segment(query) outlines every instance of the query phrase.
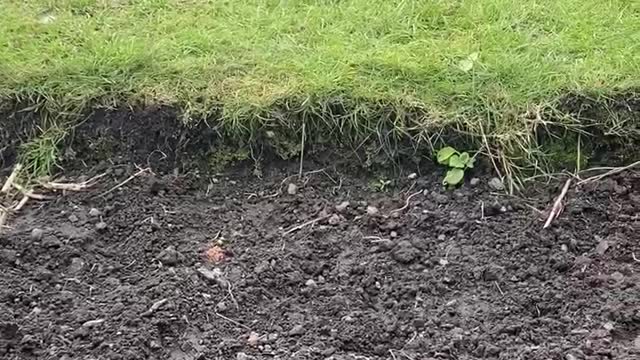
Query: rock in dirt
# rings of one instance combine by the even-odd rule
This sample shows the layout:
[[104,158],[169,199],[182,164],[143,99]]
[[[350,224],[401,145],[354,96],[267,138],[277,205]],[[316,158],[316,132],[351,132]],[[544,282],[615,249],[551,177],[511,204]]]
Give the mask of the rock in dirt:
[[75,214],[71,214],[68,218],[69,221],[73,223],[77,222],[79,220],[77,216]]
[[379,212],[378,208],[377,208],[373,206],[367,206],[367,207],[366,211],[369,216],[376,216]]
[[302,335],[306,332],[303,325],[295,325],[289,332],[288,334],[291,336],[298,336]]
[[350,205],[350,202],[348,201],[344,201],[339,204],[335,206],[336,211],[340,213],[341,213],[345,212]]
[[289,183],[289,184],[287,188],[287,192],[289,195],[293,195],[297,194],[298,190],[298,186],[297,185],[293,183]]
[[501,349],[495,345],[491,344],[487,344],[485,348],[484,353],[485,357],[494,357],[499,355],[501,351]]
[[636,349],[640,351],[640,335],[638,335],[635,339],[633,343],[633,344]]
[[594,237],[599,241],[597,245],[595,250],[598,255],[604,255],[610,246],[610,244],[607,240],[603,239],[598,236]]
[[480,181],[480,179],[478,178],[473,178],[470,180],[470,184],[473,188],[474,187],[478,185],[479,185]]
[[420,254],[419,250],[414,247],[409,241],[405,240],[398,243],[394,249],[392,256],[395,260],[401,263],[406,264],[410,263],[416,259]]
[[0,251],[0,262],[3,262],[9,264],[15,264],[15,262],[17,258],[17,252],[13,250],[7,249],[3,249],[1,250]]
[[416,174],[418,173],[412,173],[410,174],[406,177],[410,180],[412,180],[416,179],[418,175]]
[[242,352],[238,352],[236,355],[236,360],[253,360],[256,359],[252,356],[245,354],[247,353]]
[[311,279],[310,279],[305,282],[305,286],[312,288],[318,287],[317,286],[317,284],[315,280]]
[[489,188],[495,191],[503,191],[505,188],[504,184],[502,180],[496,177],[494,177],[490,179],[488,183]]
[[80,273],[83,269],[85,265],[85,263],[83,259],[78,257],[75,257],[71,259],[71,264],[68,266],[67,271],[70,274],[75,275]]
[[330,225],[335,226],[339,224],[342,220],[340,216],[336,214],[334,214],[329,218],[328,222]]
[[158,260],[161,261],[163,265],[174,266],[178,264],[184,260],[184,256],[176,250],[174,246],[169,246],[161,252],[158,256]]
[[254,347],[258,345],[260,337],[258,333],[254,332],[251,332],[247,340],[248,345]]
[[201,267],[197,269],[199,274],[205,278],[205,279],[215,283],[220,286],[223,290],[227,290],[228,286],[228,282],[224,277],[221,270],[217,268],[211,270]]
[[91,320],[86,322],[81,325],[86,328],[94,327],[103,323],[107,320],[104,319],[98,319],[94,320]]
[[97,217],[102,215],[102,212],[96,208],[91,208],[89,212],[89,216],[93,217]]
[[106,223],[101,221],[102,222],[98,222],[95,226],[96,230],[100,232],[103,232],[107,230],[108,226]]
[[449,197],[447,195],[438,193],[434,191],[430,193],[431,198],[435,201],[435,203],[442,205],[445,204],[449,201]]
[[35,241],[40,241],[42,238],[44,234],[44,230],[39,228],[33,228],[31,232],[31,239]]

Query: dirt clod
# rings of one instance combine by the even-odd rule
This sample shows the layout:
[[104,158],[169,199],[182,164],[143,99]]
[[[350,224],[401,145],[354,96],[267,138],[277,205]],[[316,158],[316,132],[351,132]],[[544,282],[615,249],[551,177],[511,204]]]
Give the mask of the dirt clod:
[[297,324],[299,325],[295,325],[288,333],[289,336],[300,336],[304,334],[305,333],[305,329],[303,325]]
[[102,215],[102,212],[96,208],[91,208],[89,212],[89,216],[94,217],[98,217]]
[[409,241],[405,240],[398,243],[395,247],[393,251],[393,258],[397,261],[401,263],[406,264],[410,263],[416,259],[420,255],[420,251],[413,246]]
[[99,222],[95,225],[96,230],[100,232],[105,232],[108,228],[108,226],[106,222],[101,222],[103,221]]
[[345,212],[350,205],[350,202],[348,201],[344,201],[339,204],[335,206],[335,208],[338,213],[342,213]]
[[162,265],[173,266],[178,264],[184,260],[184,256],[176,250],[174,246],[169,246],[163,250],[158,256],[158,260],[164,264]]
[[334,226],[339,224],[342,222],[342,218],[337,214],[333,214],[333,215],[329,217],[328,224]]
[[289,195],[293,195],[297,194],[298,190],[298,186],[294,183],[289,183],[287,188],[287,192]]
[[380,210],[376,207],[372,206],[367,206],[366,211],[368,216],[374,216],[378,215],[379,211]]
[[498,177],[494,177],[489,180],[488,185],[491,190],[498,191],[503,191],[505,188],[504,184],[501,179],[497,178]]
[[31,239],[35,241],[40,241],[42,238],[44,234],[44,230],[39,228],[33,228],[31,232]]

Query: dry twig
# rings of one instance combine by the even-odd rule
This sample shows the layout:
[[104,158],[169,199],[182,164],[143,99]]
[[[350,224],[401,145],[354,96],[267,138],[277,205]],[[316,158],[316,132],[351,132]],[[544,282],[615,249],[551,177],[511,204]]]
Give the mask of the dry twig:
[[283,233],[283,235],[287,235],[291,233],[299,230],[307,226],[312,225],[329,217],[329,215],[326,215],[309,221],[299,225],[295,226],[288,230]]
[[410,201],[413,197],[422,193],[424,191],[418,191],[408,196],[406,200],[405,205],[402,207],[391,211],[390,214],[400,212],[408,208],[410,203]]
[[[633,163],[623,167],[612,168],[612,169],[602,174],[590,177],[581,181],[577,183],[577,185],[581,185],[583,184],[601,180],[606,177],[625,171],[640,165],[640,161],[637,161]],[[588,171],[590,170],[586,170],[584,171]]]
[[236,321],[225,316],[217,312],[214,312],[215,315],[223,319],[232,323],[245,329],[250,331],[253,330],[249,327]]
[[542,229],[548,228],[553,220],[559,216],[563,209],[563,200],[571,184],[572,180],[570,177],[565,183],[562,190],[560,194],[556,199],[548,217]]
[[98,195],[99,196],[104,196],[114,191],[123,186],[138,176],[142,175],[143,173],[151,171],[150,170],[150,168],[143,168],[145,169],[141,169],[137,172],[126,179],[122,182],[108,190]]
[[47,189],[53,190],[70,191],[83,191],[95,185],[98,179],[99,179],[106,175],[106,172],[96,176],[90,179],[80,183],[70,183],[48,182],[41,182],[40,185]]
[[12,172],[5,182],[0,192],[5,193],[7,193],[10,189],[14,182],[19,172],[22,168],[22,165],[18,163],[19,164],[16,164]]

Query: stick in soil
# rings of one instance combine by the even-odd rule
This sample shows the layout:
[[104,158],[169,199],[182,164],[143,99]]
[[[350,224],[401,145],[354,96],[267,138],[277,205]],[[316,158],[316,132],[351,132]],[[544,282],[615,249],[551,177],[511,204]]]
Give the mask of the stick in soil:
[[40,184],[42,186],[47,189],[53,190],[70,191],[83,191],[95,185],[96,181],[102,177],[106,175],[106,172],[96,176],[90,179],[80,183],[70,183],[48,182],[44,182]]
[[169,300],[165,298],[164,298],[152,304],[152,305],[148,310],[141,314],[142,317],[149,316],[154,312],[157,310]]
[[404,206],[400,208],[393,210],[390,212],[391,214],[395,213],[400,212],[408,208],[410,204],[410,200],[415,196],[420,194],[424,191],[418,191],[408,196],[407,198]]
[[108,190],[98,195],[99,196],[104,196],[112,192],[125,185],[132,180],[138,176],[146,172],[150,171],[150,168],[145,168],[140,170],[126,179],[122,182]]
[[18,211],[22,209],[22,207],[24,207],[29,199],[29,197],[25,195],[20,201],[13,209],[14,211]]
[[315,219],[311,220],[300,225],[295,226],[292,228],[284,232],[283,235],[287,235],[291,233],[299,230],[307,226],[312,225],[329,217],[329,215],[325,215]]
[[16,164],[12,172],[5,182],[0,192],[5,193],[7,193],[10,189],[14,182],[19,172],[22,168],[22,165],[18,163],[19,164]]
[[[606,177],[616,174],[640,165],[640,161],[637,161],[633,163],[623,167],[613,168],[613,169],[602,174],[590,177],[581,181],[577,183],[577,185],[581,185],[587,183],[601,180]],[[590,170],[586,170],[584,171],[588,171]]]
[[554,219],[558,217],[563,208],[563,200],[571,184],[572,180],[570,177],[565,183],[561,192],[559,196],[557,197],[551,210],[548,218],[543,227],[544,230],[549,227]]
[[250,331],[253,330],[249,327],[236,321],[216,312],[214,312],[215,315],[223,319],[232,323],[245,329]]
[[52,199],[52,197],[47,196],[40,194],[33,193],[32,191],[26,189],[22,186],[16,183],[13,183],[12,186],[18,190],[25,196],[38,200],[45,200]]

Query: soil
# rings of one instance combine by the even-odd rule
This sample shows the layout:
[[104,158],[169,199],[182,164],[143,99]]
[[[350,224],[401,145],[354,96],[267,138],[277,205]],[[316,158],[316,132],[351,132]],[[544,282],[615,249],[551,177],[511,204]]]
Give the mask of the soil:
[[[66,164],[64,174],[68,181],[78,181],[106,171],[97,186],[86,192],[67,192],[45,202],[31,201],[23,211],[11,218],[0,240],[0,359],[335,359],[535,359],[640,359],[640,174],[630,171],[584,186],[570,188],[564,213],[543,231],[545,216],[534,209],[549,209],[563,182],[536,186],[523,196],[508,196],[490,189],[490,176],[477,173],[480,182],[451,191],[441,188],[442,171],[426,166],[414,180],[402,175],[381,193],[370,188],[372,178],[326,164],[306,163],[304,176],[297,176],[298,164],[273,162],[263,168],[261,179],[254,176],[252,167],[241,166],[222,175],[208,176],[176,166],[180,160],[175,151],[181,137],[148,137],[148,143],[132,138],[135,131],[119,131],[123,145],[109,161],[95,158],[96,137],[80,130],[74,144],[76,156]],[[136,174],[140,175],[105,195],[100,195]],[[153,143],[165,145],[161,153],[152,148]],[[135,164],[152,169],[140,174]],[[137,135],[145,137],[144,122]],[[94,123],[86,129],[101,128]]]

